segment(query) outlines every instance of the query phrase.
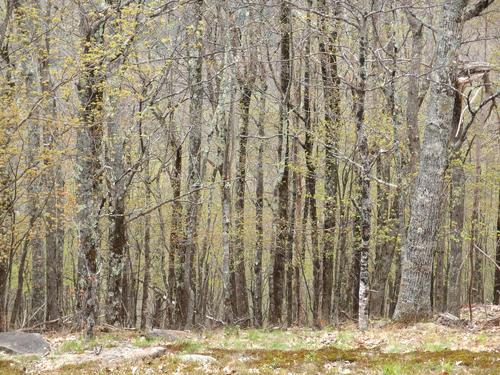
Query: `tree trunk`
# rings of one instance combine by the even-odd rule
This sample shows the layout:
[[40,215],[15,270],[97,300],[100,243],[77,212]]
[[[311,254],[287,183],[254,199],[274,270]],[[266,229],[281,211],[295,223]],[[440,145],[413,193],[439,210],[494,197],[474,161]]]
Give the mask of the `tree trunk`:
[[194,28],[193,32],[196,39],[193,48],[189,50],[189,86],[190,94],[189,117],[190,126],[189,137],[189,159],[187,185],[190,192],[188,199],[184,239],[184,252],[180,260],[182,269],[182,283],[179,303],[181,314],[182,324],[188,329],[192,325],[194,297],[194,292],[192,288],[192,259],[197,250],[198,228],[198,217],[200,194],[199,189],[202,185],[201,166],[201,156],[200,151],[202,132],[203,88],[202,83],[203,49],[201,28],[203,27],[203,0],[197,0],[193,5]]
[[263,216],[264,194],[264,174],[263,170],[264,164],[264,143],[265,131],[266,91],[265,81],[261,86],[260,101],[260,108],[259,117],[257,123],[258,131],[258,135],[261,139],[259,143],[258,150],[256,172],[256,198],[255,203],[256,217],[255,227],[256,225],[255,255],[253,271],[254,281],[253,303],[254,317],[254,323],[256,327],[261,327],[263,323],[262,308],[262,266],[263,244]]
[[[151,277],[151,217],[148,213],[144,218],[144,273],[142,293],[141,314],[141,321],[140,326],[141,330],[145,330],[150,318],[148,314],[149,292]],[[149,207],[151,204],[151,192],[150,159],[150,144],[149,140],[146,145],[143,139],[146,135],[141,133],[142,154],[144,155],[143,176],[145,192],[144,195],[144,203],[145,207]]]
[[[302,228],[299,234],[295,228],[295,234],[293,239],[294,247],[294,278],[295,282],[294,287],[295,302],[294,311],[294,320],[298,326],[305,323],[305,310],[303,304],[301,275],[304,265],[304,254],[305,246],[302,246],[302,243],[305,238],[305,234],[303,228]],[[294,171],[293,176],[296,189],[295,208],[294,227],[297,228],[298,224],[299,224],[303,214],[302,199],[302,172]]]
[[[377,212],[377,243],[375,253],[375,261],[370,291],[370,312],[371,316],[379,318],[384,316],[385,299],[387,282],[391,268],[397,241],[397,224],[396,220],[398,213],[398,197],[395,195],[391,203],[389,192],[385,186],[377,185],[377,201],[378,205]],[[390,160],[383,160],[379,157],[377,161],[377,174],[380,179],[384,181],[390,181],[391,176],[390,169]]]
[[170,244],[168,258],[168,304],[167,309],[170,323],[175,327],[178,320],[178,290],[177,286],[178,268],[178,260],[181,250],[181,245],[183,241],[182,236],[182,202],[180,201],[181,189],[182,163],[182,146],[177,135],[177,129],[171,131],[170,137],[172,149],[175,154],[173,166],[170,175],[170,182],[174,200],[172,206],[171,221]]
[[[286,255],[286,304],[287,308],[286,321],[289,328],[293,323],[293,288],[294,268],[293,255],[296,249],[294,240],[296,236],[296,211],[298,192],[297,194],[298,188],[296,184],[297,180],[296,171],[293,171],[292,176],[292,184],[290,198],[291,206],[290,204],[288,239],[287,238],[288,243]],[[297,139],[293,139],[291,148],[292,148],[291,162],[294,167],[298,165],[297,155],[298,153],[298,145]]]
[[[235,42],[236,34],[234,10],[229,7],[224,9],[227,28],[225,38],[223,66],[224,70],[220,83],[220,92],[216,108],[213,117],[214,127],[219,138],[218,151],[218,162],[217,167],[221,180],[222,233],[223,263],[222,267],[224,310],[224,321],[228,324],[233,324],[234,320],[238,315],[238,307],[246,304],[236,300],[246,297],[246,287],[243,295],[239,295],[236,283],[237,278],[241,284],[241,278],[245,278],[243,254],[238,254],[235,260],[232,253],[231,232],[231,164],[230,156],[231,148],[231,139],[234,109],[232,105],[234,94],[236,72],[234,64],[236,60],[236,50]],[[234,272],[239,265],[234,264],[233,259],[237,262],[242,261],[243,275],[236,276]]]
[[[327,27],[327,17],[320,17],[320,29],[322,34],[320,37],[319,50],[321,54],[321,72],[325,102],[325,112],[324,119],[325,133],[324,137],[325,149],[325,194],[324,231],[322,256],[323,260],[322,279],[322,318],[330,322],[331,315],[334,269],[335,233],[337,209],[338,173],[338,162],[335,156],[338,146],[338,133],[340,125],[340,81],[338,75],[336,46],[338,37],[337,24],[333,23],[333,31]],[[325,0],[320,0],[319,8],[322,13],[328,14]],[[338,14],[338,8],[333,13]]]
[[[62,178],[60,168],[56,167],[57,161],[53,155],[55,150],[57,129],[55,125],[56,115],[56,104],[52,81],[50,74],[50,62],[49,58],[51,50],[50,39],[51,19],[51,5],[47,4],[42,17],[44,37],[39,46],[41,52],[38,58],[38,66],[41,90],[43,97],[42,106],[46,120],[43,124],[43,144],[45,149],[43,162],[46,170],[43,176],[44,184],[43,188],[46,195],[45,210],[45,244],[46,254],[45,259],[46,279],[45,283],[46,293],[46,310],[45,321],[52,321],[60,317],[62,313],[62,290],[64,238],[59,238],[58,234],[61,223],[62,209],[58,201],[61,188],[58,183]],[[37,1],[37,7],[41,13],[44,5],[42,1]],[[59,323],[53,323],[52,327],[57,326]]]
[[[313,305],[312,309],[313,315],[313,324],[319,327],[320,323],[319,319],[321,296],[321,262],[318,245],[318,225],[316,201],[316,167],[314,161],[313,151],[314,147],[314,130],[311,117],[311,65],[310,61],[311,43],[309,36],[306,41],[305,52],[304,75],[304,96],[303,100],[304,112],[305,137],[304,146],[306,165],[305,188],[306,186],[306,203],[310,217],[310,226],[312,253],[313,273]],[[310,9],[312,6],[312,1],[308,0],[308,5]],[[310,28],[310,13],[307,17]]]
[[81,107],[80,115],[80,125],[77,130],[76,150],[77,154],[75,171],[76,175],[76,196],[79,203],[77,213],[77,223],[79,242],[78,274],[80,323],[85,325],[87,338],[93,337],[93,330],[97,317],[97,259],[100,239],[99,220],[102,197],[101,180],[101,165],[100,160],[102,149],[102,135],[103,131],[101,119],[104,75],[101,60],[91,56],[95,51],[103,48],[103,34],[104,22],[97,25],[88,25],[82,13],[81,30],[83,35],[82,48],[85,62],[78,83],[78,90]]
[[17,280],[17,286],[16,293],[10,319],[10,324],[11,328],[15,328],[19,318],[20,310],[21,309],[23,296],[22,296],[24,284],[24,276],[26,260],[28,253],[28,241],[25,241],[20,258],[19,265]]
[[472,255],[474,259],[474,269],[470,271],[473,272],[473,301],[476,303],[483,303],[483,266],[482,268],[483,255],[478,251],[476,247],[479,246],[480,225],[479,204],[479,194],[480,174],[481,172],[479,164],[476,164],[476,173],[474,185],[472,210],[471,219],[471,224],[469,246],[469,251]]
[[371,210],[370,187],[370,162],[368,140],[365,129],[364,119],[365,107],[366,77],[366,68],[367,38],[368,34],[366,17],[364,15],[360,25],[359,58],[359,74],[355,96],[354,106],[356,119],[357,145],[360,161],[362,168],[359,174],[360,192],[360,217],[361,245],[359,251],[360,264],[359,275],[359,300],[358,323],[359,329],[368,329],[368,304],[369,292],[368,263],[371,228]]
[[[445,260],[446,258],[446,242],[445,233],[439,233],[437,243],[434,253],[435,253],[435,268],[434,273],[432,295],[431,300],[433,311],[441,313],[445,311],[446,305],[446,275],[447,269]],[[440,223],[440,227],[443,227],[442,223]]]
[[108,180],[109,200],[108,198],[110,215],[109,222],[109,272],[106,297],[106,320],[110,325],[123,324],[124,320],[124,312],[122,302],[123,287],[122,287],[125,251],[127,244],[125,216],[125,201],[126,189],[125,185],[124,146],[125,141],[123,136],[120,132],[118,124],[115,119],[111,118],[107,120],[107,126],[109,145],[109,149],[107,152],[108,163],[112,168]]
[[494,285],[493,294],[494,292],[493,301],[495,305],[500,305],[500,189],[499,187],[498,196],[498,201],[497,206],[498,204],[497,215],[497,223],[496,228],[497,232],[496,241],[496,264],[494,276]]
[[235,260],[236,282],[236,293],[238,297],[238,317],[242,319],[248,318],[249,312],[249,308],[247,292],[245,258],[244,235],[244,218],[245,202],[247,155],[248,130],[250,118],[249,114],[253,87],[253,82],[254,78],[250,78],[249,80],[243,83],[241,90],[240,106],[241,116],[239,142],[239,154],[236,168],[235,191],[236,195],[235,208],[235,225],[234,246]]
[[407,95],[406,117],[408,129],[409,152],[410,152],[409,168],[410,178],[414,180],[417,170],[420,157],[420,148],[419,123],[418,118],[419,112],[423,98],[420,93],[420,76],[421,72],[422,58],[424,47],[423,23],[416,18],[411,12],[407,12],[407,19],[410,25],[412,36],[411,61]]
[[427,120],[420,158],[420,167],[416,181],[411,205],[412,209],[406,243],[402,251],[402,267],[401,282],[398,300],[394,314],[396,320],[417,320],[431,316],[430,290],[432,269],[432,252],[435,246],[437,230],[440,212],[440,200],[444,183],[444,174],[447,162],[447,148],[453,115],[454,91],[448,82],[454,82],[456,58],[460,45],[462,26],[461,13],[466,4],[464,0],[457,1],[445,0],[441,9],[435,66],[437,67],[432,80],[430,97],[427,115]]
[[281,46],[280,94],[281,96],[280,107],[280,118],[278,156],[280,160],[280,174],[277,189],[278,205],[276,233],[276,239],[273,254],[272,287],[270,297],[269,320],[270,324],[277,324],[281,322],[282,316],[282,309],[284,290],[284,264],[287,244],[289,181],[289,145],[288,134],[289,120],[290,74],[291,70],[290,55],[291,31],[291,12],[289,4],[285,1],[280,1],[280,10]]
[[[41,137],[39,125],[34,120],[30,120],[29,125],[27,167],[31,177],[27,189],[29,200],[27,208],[30,219],[29,238],[29,245],[31,252],[31,276],[32,280],[31,297],[31,322],[32,325],[44,322],[45,312],[45,264],[41,222],[39,219],[41,212],[42,206],[40,201],[41,187],[40,169],[37,167],[40,150]],[[32,93],[34,89],[34,72],[26,72],[26,89],[28,93]]]
[[462,160],[451,160],[451,208],[450,223],[451,227],[450,244],[450,253],[448,262],[449,266],[447,296],[447,311],[455,316],[460,317],[460,311],[462,303],[461,296],[461,270],[463,255],[463,242],[462,233],[464,225],[465,193],[465,175]]

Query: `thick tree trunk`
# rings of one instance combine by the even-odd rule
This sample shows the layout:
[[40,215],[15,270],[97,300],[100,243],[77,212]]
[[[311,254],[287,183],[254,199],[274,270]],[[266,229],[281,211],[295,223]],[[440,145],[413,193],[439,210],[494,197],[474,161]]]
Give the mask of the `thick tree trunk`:
[[410,151],[409,169],[410,177],[414,179],[417,171],[420,157],[420,146],[419,125],[418,117],[423,97],[420,92],[420,79],[423,51],[425,42],[423,33],[424,27],[423,23],[416,18],[411,12],[407,12],[407,19],[410,25],[412,36],[411,61],[407,95],[406,117],[408,129],[409,153]]
[[449,87],[449,82],[454,82],[456,73],[455,65],[460,43],[462,27],[461,14],[466,4],[465,0],[455,1],[447,0],[442,2],[440,20],[438,28],[438,36],[436,58],[436,70],[433,75],[426,125],[420,159],[420,167],[416,181],[411,205],[412,209],[406,243],[402,251],[402,269],[401,282],[398,300],[394,315],[396,320],[416,320],[428,317],[431,313],[430,291],[432,268],[432,254],[435,244],[440,212],[440,201],[444,183],[444,174],[447,163],[447,148],[453,115],[454,93],[453,87]]
[[[432,309],[436,312],[441,312],[445,311],[446,305],[446,274],[447,270],[446,263],[446,239],[444,233],[439,233],[436,247],[434,252],[435,260],[435,265],[431,298]],[[440,223],[440,227],[443,227],[442,223]]]
[[82,48],[85,63],[78,82],[78,90],[81,107],[80,118],[80,125],[77,130],[76,150],[77,154],[75,170],[76,174],[76,196],[79,203],[77,213],[77,226],[79,241],[78,273],[79,279],[78,304],[80,316],[80,323],[85,325],[87,338],[93,337],[93,330],[97,317],[97,259],[100,239],[99,220],[102,197],[101,181],[102,177],[101,165],[102,141],[103,130],[101,114],[102,110],[104,74],[100,59],[96,60],[92,55],[95,49],[100,50],[103,46],[103,22],[97,26],[88,24],[82,14],[81,31],[83,35]]

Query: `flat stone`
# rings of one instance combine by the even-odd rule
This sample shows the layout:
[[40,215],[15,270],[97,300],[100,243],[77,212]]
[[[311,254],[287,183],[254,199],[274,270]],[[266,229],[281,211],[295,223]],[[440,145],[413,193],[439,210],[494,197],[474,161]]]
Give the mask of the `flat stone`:
[[193,354],[183,354],[178,357],[181,361],[190,362],[196,362],[204,364],[212,363],[216,362],[216,358],[207,355]]
[[58,369],[70,365],[82,365],[88,363],[98,362],[103,366],[119,366],[125,363],[132,363],[149,358],[156,358],[166,354],[167,349],[163,347],[154,347],[138,348],[127,346],[120,346],[111,348],[103,348],[98,356],[93,352],[88,352],[81,354],[67,353],[58,355],[51,358],[46,357],[44,360],[40,361],[35,364],[34,373],[38,373],[42,372],[53,373]]
[[157,329],[153,329],[148,332],[147,332],[146,336],[150,338],[153,337],[159,337],[164,338],[169,341],[175,341],[188,340],[193,338],[191,334],[189,332],[176,330]]
[[50,351],[50,345],[41,335],[36,333],[16,332],[5,332],[0,334],[0,350],[9,354],[44,354]]

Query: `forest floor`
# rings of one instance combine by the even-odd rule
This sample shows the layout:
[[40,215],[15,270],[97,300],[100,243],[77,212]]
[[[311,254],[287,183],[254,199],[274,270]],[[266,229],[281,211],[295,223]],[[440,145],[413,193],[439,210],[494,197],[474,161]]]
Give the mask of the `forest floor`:
[[297,374],[500,374],[500,306],[475,306],[474,311],[474,325],[451,326],[440,320],[407,326],[396,325],[386,321],[375,321],[368,331],[360,332],[353,323],[343,325],[340,329],[327,328],[316,330],[301,328],[279,329],[249,329],[225,328],[194,333],[180,333],[175,342],[168,338],[147,336],[135,331],[121,331],[99,332],[93,341],[85,342],[78,335],[57,333],[43,335],[51,344],[51,353],[45,356],[0,356],[0,374],[13,374],[34,373],[67,375],[74,374]]

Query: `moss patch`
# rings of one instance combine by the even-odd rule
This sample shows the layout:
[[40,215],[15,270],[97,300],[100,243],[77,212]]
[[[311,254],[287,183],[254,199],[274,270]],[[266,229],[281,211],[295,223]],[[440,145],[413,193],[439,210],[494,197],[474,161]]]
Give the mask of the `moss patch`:
[[6,360],[0,360],[0,374],[10,375],[14,375],[23,374],[24,372],[17,362]]

